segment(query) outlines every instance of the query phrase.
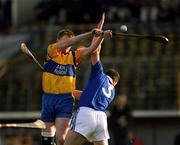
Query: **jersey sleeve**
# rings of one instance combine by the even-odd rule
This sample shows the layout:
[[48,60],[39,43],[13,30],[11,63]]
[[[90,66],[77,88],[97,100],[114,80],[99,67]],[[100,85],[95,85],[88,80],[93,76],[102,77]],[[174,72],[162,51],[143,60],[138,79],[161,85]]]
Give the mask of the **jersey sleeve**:
[[92,79],[100,74],[103,74],[103,68],[101,62],[102,61],[98,61],[95,65],[92,65],[91,70],[90,80],[91,79]]
[[52,44],[48,46],[48,50],[47,51],[48,57],[52,58],[57,56],[58,55],[58,51],[59,47],[57,43],[53,43],[55,44]]

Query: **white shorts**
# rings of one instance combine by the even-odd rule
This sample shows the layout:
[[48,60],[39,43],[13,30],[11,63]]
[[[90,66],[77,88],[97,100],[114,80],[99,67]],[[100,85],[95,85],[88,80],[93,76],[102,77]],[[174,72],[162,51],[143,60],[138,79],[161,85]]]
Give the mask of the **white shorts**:
[[80,108],[77,113],[76,116],[74,116],[72,123],[71,130],[72,130],[79,133],[84,136],[87,140],[91,142],[94,141],[100,141],[109,139],[109,135],[107,125],[107,117],[104,111],[98,111],[91,108],[85,107],[80,107]]

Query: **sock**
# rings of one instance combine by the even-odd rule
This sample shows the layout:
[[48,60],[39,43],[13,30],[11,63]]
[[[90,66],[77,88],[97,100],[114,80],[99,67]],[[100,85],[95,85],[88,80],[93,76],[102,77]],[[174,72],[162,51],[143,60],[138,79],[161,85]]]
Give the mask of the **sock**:
[[55,140],[54,136],[50,135],[50,133],[44,133],[43,131],[41,141],[42,141],[42,145],[57,145],[55,144]]

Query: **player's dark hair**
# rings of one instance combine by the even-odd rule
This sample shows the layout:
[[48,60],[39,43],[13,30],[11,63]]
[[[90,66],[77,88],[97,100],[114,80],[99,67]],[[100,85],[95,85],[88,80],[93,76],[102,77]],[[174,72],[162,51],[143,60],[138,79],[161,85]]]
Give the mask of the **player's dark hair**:
[[59,31],[57,35],[57,40],[61,39],[64,35],[68,35],[70,37],[74,36],[74,34],[71,30],[67,29],[63,29]]
[[120,78],[120,76],[118,72],[119,71],[117,71],[114,69],[109,69],[104,73],[109,76],[114,80],[112,81],[114,81],[118,82]]

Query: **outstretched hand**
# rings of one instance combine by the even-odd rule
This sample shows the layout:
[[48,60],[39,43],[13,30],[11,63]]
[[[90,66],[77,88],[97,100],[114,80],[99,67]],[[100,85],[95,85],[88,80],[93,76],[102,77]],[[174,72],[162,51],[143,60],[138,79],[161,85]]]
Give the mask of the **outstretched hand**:
[[99,37],[100,36],[104,38],[111,38],[112,36],[112,30],[107,30],[103,31],[103,30],[95,28],[95,29],[92,30],[92,34],[96,37]]
[[96,37],[101,36],[103,34],[103,30],[96,28],[92,30],[92,34]]
[[105,30],[104,32],[103,30],[102,37],[105,38],[112,38],[112,30]]

